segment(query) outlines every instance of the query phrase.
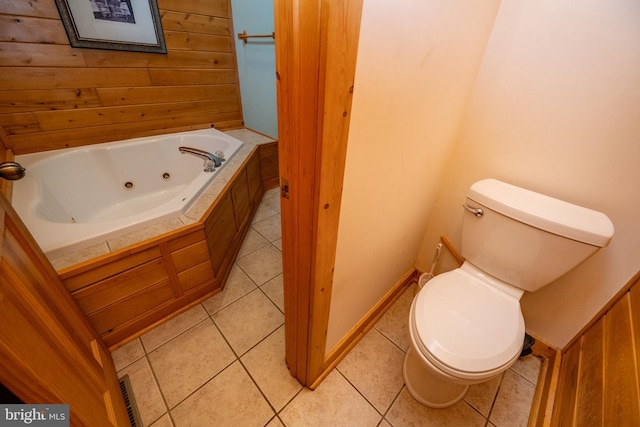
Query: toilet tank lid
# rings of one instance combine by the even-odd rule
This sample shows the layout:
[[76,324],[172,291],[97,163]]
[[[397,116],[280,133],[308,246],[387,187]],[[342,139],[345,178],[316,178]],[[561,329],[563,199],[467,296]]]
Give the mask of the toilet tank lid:
[[493,179],[485,179],[475,183],[469,188],[468,198],[486,207],[504,215],[529,225],[573,240],[596,246],[603,247],[607,246],[614,233],[614,226],[608,217],[603,213],[547,196]]

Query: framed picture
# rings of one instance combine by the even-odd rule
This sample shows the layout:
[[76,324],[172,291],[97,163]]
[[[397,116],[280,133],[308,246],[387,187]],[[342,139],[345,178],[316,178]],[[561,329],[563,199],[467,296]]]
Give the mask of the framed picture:
[[167,53],[157,4],[157,0],[55,0],[71,45],[75,47],[162,53]]

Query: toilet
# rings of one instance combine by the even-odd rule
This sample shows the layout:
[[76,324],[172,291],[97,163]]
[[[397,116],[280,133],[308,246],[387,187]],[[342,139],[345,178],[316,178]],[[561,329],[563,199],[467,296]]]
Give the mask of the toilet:
[[493,179],[485,179],[470,186],[464,206],[461,252],[466,261],[460,268],[435,276],[420,289],[412,302],[409,319],[410,347],[404,359],[403,374],[407,389],[416,400],[429,407],[443,408],[461,401],[471,384],[484,382],[500,374],[516,362],[522,350],[525,333],[525,325],[519,301],[524,292],[533,292],[545,286],[574,268],[601,248],[607,246],[614,233],[613,224],[605,214],[543,195]]

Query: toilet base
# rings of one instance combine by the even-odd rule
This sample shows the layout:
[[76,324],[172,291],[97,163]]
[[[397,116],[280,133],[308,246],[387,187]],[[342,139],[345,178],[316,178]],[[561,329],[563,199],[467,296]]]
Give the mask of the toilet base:
[[459,384],[443,379],[430,369],[429,369],[415,352],[412,345],[406,354],[403,367],[403,375],[405,383],[409,392],[417,401],[426,406],[433,408],[445,408],[453,405],[460,401],[465,395],[470,386]]

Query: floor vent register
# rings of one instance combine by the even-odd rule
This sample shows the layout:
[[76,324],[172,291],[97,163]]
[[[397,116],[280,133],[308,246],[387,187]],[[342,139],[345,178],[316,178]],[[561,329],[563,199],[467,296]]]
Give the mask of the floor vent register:
[[130,422],[132,427],[142,427],[140,417],[133,393],[133,389],[130,382],[128,374],[123,377],[119,379],[119,383],[126,407]]

